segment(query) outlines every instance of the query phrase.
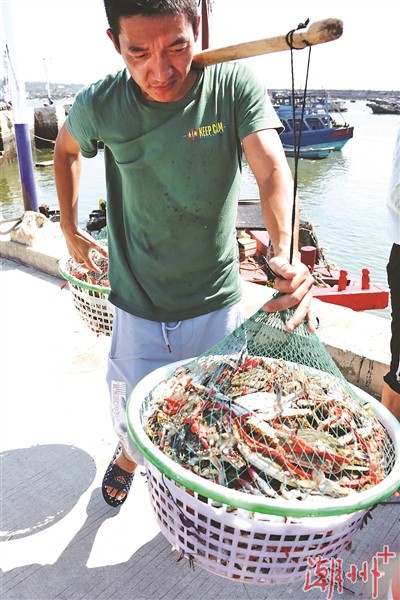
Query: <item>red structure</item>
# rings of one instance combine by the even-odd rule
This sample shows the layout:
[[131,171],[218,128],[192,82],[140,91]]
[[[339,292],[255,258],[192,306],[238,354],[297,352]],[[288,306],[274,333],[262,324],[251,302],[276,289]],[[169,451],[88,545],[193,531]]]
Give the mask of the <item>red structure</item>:
[[[371,283],[369,269],[363,269],[360,275],[349,274],[347,270],[341,269],[333,269],[328,266],[315,265],[315,247],[306,246],[300,249],[301,261],[308,266],[317,281],[314,290],[314,297],[322,301],[350,308],[356,311],[383,309],[387,307],[389,302],[389,291],[384,286]],[[268,252],[269,238],[266,230],[250,230],[246,232],[257,242],[257,252],[254,256],[248,257],[240,262],[240,272],[243,280],[264,285],[268,282],[268,276],[265,267],[265,258]]]

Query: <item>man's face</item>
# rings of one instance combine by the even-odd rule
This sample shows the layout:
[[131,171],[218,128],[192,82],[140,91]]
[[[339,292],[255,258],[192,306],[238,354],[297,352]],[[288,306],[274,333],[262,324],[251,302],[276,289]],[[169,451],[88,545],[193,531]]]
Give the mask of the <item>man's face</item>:
[[196,79],[196,74],[190,70],[193,56],[195,43],[198,35],[198,22],[196,33],[191,24],[187,19],[185,15],[158,17],[136,16],[120,18],[120,33],[117,41],[111,31],[107,32],[116,49],[121,55],[132,77],[139,86],[146,99],[159,102],[172,102],[180,99],[190,90]]

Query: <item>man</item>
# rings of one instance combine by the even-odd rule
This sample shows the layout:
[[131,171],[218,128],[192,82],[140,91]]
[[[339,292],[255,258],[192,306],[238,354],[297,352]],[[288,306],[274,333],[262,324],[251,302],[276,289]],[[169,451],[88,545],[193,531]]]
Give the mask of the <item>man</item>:
[[384,377],[383,389],[381,398],[382,404],[392,412],[396,418],[400,421],[400,130],[398,131],[393,159],[392,170],[387,200],[389,224],[389,233],[392,243],[392,247],[387,267],[388,282],[391,294],[392,319],[391,328],[391,359],[390,370]]
[[314,329],[315,321],[311,307],[313,278],[297,256],[289,263],[292,227],[293,182],[278,134],[282,126],[265,92],[248,69],[237,63],[197,69],[191,64],[200,26],[196,0],[104,0],[109,26],[107,34],[127,68],[87,88],[78,95],[57,138],[54,161],[62,228],[71,256],[91,269],[95,268],[89,252],[94,248],[106,254],[96,241],[77,226],[80,156],[91,157],[97,153],[97,139],[105,143],[110,300],[116,306],[107,375],[114,426],[121,441],[103,479],[103,497],[112,506],[119,506],[126,498],[140,455],[127,434],[126,419],[126,401],[137,382],[154,369],[168,363],[201,354],[242,323],[240,305],[241,293],[235,228],[243,150],[257,181],[264,219],[275,253],[270,265],[277,275],[276,287],[283,295],[265,304],[265,310],[273,311],[299,305],[286,327],[291,332],[307,315],[310,329]]

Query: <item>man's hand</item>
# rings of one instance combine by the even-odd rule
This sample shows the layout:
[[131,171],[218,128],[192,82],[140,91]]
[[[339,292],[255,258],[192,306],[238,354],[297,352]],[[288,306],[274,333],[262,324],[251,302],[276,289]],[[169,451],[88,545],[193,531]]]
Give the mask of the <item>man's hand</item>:
[[72,258],[78,263],[84,266],[89,270],[101,273],[101,269],[94,264],[92,250],[94,250],[104,257],[108,257],[107,249],[96,241],[90,234],[79,228],[74,233],[66,233],[64,230],[64,234],[69,252]]
[[279,256],[275,256],[269,262],[270,266],[277,276],[274,285],[277,290],[283,294],[278,297],[270,300],[262,307],[267,312],[272,312],[284,310],[294,306],[297,307],[292,317],[286,324],[286,330],[291,333],[306,317],[308,322],[308,328],[310,332],[315,332],[317,326],[317,322],[312,301],[313,293],[314,279],[309,270],[299,259],[295,258],[291,265],[287,259]]

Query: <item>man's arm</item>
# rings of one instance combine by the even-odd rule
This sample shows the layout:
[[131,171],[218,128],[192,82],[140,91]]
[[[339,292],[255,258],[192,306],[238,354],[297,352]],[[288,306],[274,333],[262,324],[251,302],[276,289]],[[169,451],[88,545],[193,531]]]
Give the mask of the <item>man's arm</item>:
[[55,181],[60,211],[60,225],[66,240],[67,246],[71,256],[79,263],[84,263],[89,270],[100,271],[94,263],[90,255],[90,251],[93,247],[104,256],[108,256],[106,250],[88,233],[79,228],[78,219],[78,200],[82,158],[78,142],[73,138],[64,124],[60,130],[57,137],[54,152],[54,163]]
[[293,316],[287,323],[287,330],[291,331],[300,324],[303,319],[307,316],[309,329],[314,332],[316,326],[312,303],[314,280],[307,267],[300,261],[298,249],[298,236],[299,212],[297,207],[295,218],[292,265],[290,261],[290,251],[292,239],[293,187],[293,180],[278,133],[273,129],[260,131],[249,135],[243,141],[243,148],[249,165],[257,182],[259,190],[263,219],[271,240],[275,256],[270,262],[272,268],[278,276],[275,282],[275,288],[285,294],[266,303],[263,308],[268,312],[286,309],[293,306],[297,306]]

